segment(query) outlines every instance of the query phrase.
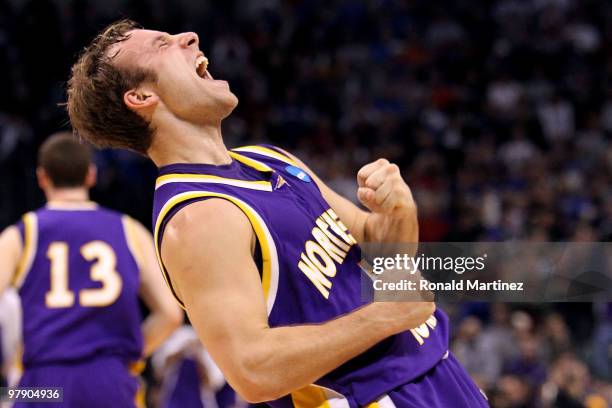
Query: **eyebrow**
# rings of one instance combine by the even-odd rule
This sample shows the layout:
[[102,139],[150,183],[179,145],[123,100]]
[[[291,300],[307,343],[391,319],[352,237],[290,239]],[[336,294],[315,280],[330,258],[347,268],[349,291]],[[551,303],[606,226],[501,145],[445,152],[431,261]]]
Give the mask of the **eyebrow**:
[[155,44],[156,43],[161,40],[166,40],[168,39],[170,35],[167,33],[163,33],[159,35],[158,35],[151,41],[151,45]]

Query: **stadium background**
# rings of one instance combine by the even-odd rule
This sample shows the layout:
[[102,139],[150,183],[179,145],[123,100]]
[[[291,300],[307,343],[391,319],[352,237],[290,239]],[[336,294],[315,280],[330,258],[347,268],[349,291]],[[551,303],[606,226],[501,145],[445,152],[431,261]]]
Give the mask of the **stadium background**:
[[[567,0],[426,1],[414,0],[174,1],[0,0],[0,228],[15,222],[21,214],[44,203],[35,181],[36,149],[50,133],[68,128],[66,111],[59,105],[65,101],[65,82],[78,52],[104,25],[120,17],[129,17],[148,27],[170,32],[197,31],[213,75],[228,80],[241,103],[223,127],[228,146],[267,142],[289,149],[303,159],[335,189],[355,201],[355,174],[360,166],[382,155],[399,164],[419,206],[422,241],[610,241],[612,233],[612,3],[607,1]],[[450,309],[454,325],[452,349],[489,395],[494,407],[579,406],[579,402],[595,407],[600,395],[612,402],[612,308],[611,304],[570,303],[566,304],[463,304]],[[92,197],[102,204],[127,213],[150,226],[152,195],[156,169],[143,158],[126,152],[104,151],[95,155],[100,177]]]

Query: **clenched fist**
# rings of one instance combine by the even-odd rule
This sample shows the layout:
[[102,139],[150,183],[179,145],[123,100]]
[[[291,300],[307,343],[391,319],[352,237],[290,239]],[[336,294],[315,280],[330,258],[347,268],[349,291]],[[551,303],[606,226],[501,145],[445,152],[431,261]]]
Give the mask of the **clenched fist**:
[[360,169],[357,175],[357,179],[359,188],[357,194],[361,203],[371,211],[375,213],[390,214],[403,209],[412,211],[416,207],[410,190],[408,186],[402,178],[398,166],[385,159],[378,159],[377,161],[367,164]]

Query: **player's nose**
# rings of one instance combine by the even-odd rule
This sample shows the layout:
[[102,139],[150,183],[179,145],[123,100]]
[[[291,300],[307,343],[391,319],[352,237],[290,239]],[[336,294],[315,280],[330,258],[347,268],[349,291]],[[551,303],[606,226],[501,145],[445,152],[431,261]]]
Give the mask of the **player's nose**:
[[188,32],[184,33],[178,34],[179,38],[179,45],[184,48],[195,47],[197,48],[199,44],[199,38],[197,34],[193,32]]

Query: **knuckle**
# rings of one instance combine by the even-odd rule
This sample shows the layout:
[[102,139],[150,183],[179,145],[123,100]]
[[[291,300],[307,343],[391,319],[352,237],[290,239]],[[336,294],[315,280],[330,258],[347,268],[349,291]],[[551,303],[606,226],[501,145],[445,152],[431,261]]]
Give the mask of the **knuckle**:
[[399,166],[398,165],[394,163],[390,163],[387,168],[387,172],[390,174],[399,174],[400,172]]

